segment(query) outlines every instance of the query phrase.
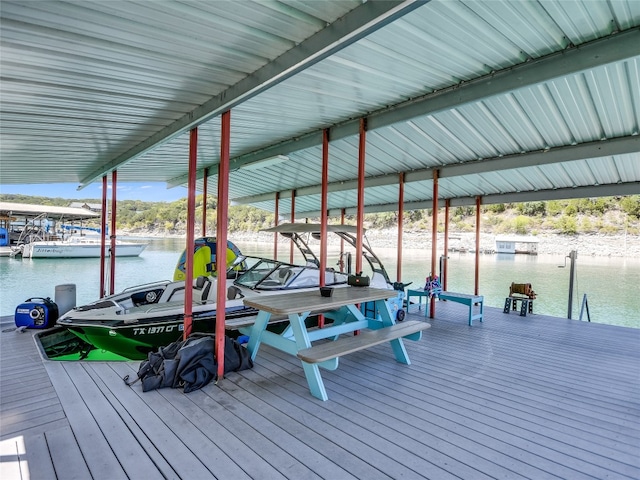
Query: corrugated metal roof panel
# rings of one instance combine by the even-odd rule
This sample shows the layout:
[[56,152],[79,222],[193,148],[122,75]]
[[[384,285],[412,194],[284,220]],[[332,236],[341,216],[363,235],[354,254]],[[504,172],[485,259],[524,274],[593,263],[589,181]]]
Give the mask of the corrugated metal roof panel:
[[[614,183],[625,182],[640,182],[640,154],[631,154],[627,155],[623,155],[614,157],[615,168],[618,174],[618,180]],[[615,182],[607,182],[607,177],[602,169],[598,169],[599,176],[598,181],[599,184],[613,183]]]
[[[414,202],[426,200],[432,200],[433,196],[433,181],[421,181],[417,182],[405,183],[404,188],[404,197],[406,202]],[[439,183],[439,195],[448,192],[446,184]]]
[[[231,199],[298,189],[313,193],[297,199],[298,208],[319,209],[316,187],[320,184],[320,129],[347,125],[345,136],[331,139],[329,176],[335,190],[330,197],[330,209],[354,204],[354,192],[340,187],[341,182],[351,185],[356,177],[358,137],[352,121],[376,112],[403,112],[402,102],[424,100],[414,114],[375,128],[367,133],[366,176],[375,177],[476,162],[523,153],[522,159],[513,157],[514,171],[486,172],[440,179],[440,195],[451,198],[607,183],[617,175],[622,182],[637,181],[638,152],[569,164],[531,166],[527,154],[599,140],[637,135],[640,121],[640,56],[636,54],[601,67],[594,58],[635,48],[619,49],[617,38],[631,38],[628,32],[614,32],[640,26],[640,5],[634,0],[610,2],[572,1],[432,1],[289,78],[277,69],[275,59],[288,50],[304,57],[302,42],[350,11],[364,8],[359,0],[323,2],[179,2],[160,0],[153,2],[2,2],[2,182],[24,180],[23,161],[49,181],[78,181],[99,172],[104,165],[118,165],[118,180],[182,180],[187,170],[189,134],[185,133],[121,166],[120,162],[161,131],[175,134],[172,128],[219,94],[234,96],[233,87],[242,79],[253,78],[260,67],[272,68],[287,80],[233,107],[231,118],[231,157],[287,154],[289,160],[276,166],[231,171]],[[216,118],[199,126],[198,168],[211,167],[209,191],[215,193],[215,167],[219,157],[220,119]],[[405,198],[410,202],[431,198],[431,181],[423,180],[406,185]],[[393,204],[396,186],[385,185],[367,189],[367,202]],[[530,64],[545,80],[519,88],[518,76]],[[590,51],[584,42],[607,37],[597,55],[576,58],[575,51]],[[483,94],[470,88],[479,83],[499,93]],[[278,152],[280,141],[295,145],[300,140],[300,147]],[[273,200],[258,204],[273,207]]]
[[[39,143],[51,153],[48,157],[72,166],[75,174],[68,176],[27,154],[34,167],[51,173],[39,178],[50,181],[78,181],[101,163],[118,156],[254,71],[359,5],[359,1],[324,2],[320,18],[311,14],[318,9],[312,2],[272,3],[242,1],[230,8],[227,2],[183,3],[159,0],[140,4],[125,1],[95,2],[2,2],[2,69],[3,183],[21,171],[11,172],[6,161],[17,156],[24,146]],[[64,137],[44,130],[11,129],[5,134],[5,127],[18,116],[27,126],[34,122],[43,125],[62,123],[66,127]],[[133,167],[130,172],[123,168],[121,180],[145,179],[144,169]],[[157,151],[158,163],[173,163],[173,152]],[[174,170],[170,168],[154,179],[166,181]],[[176,177],[186,171],[183,163],[175,172]],[[56,149],[68,152],[62,156]]]
[[593,175],[591,174],[584,161],[578,161],[574,162],[569,162],[562,164],[561,168],[563,168],[567,173],[572,184],[565,186],[575,187],[585,185],[592,185],[594,181]]

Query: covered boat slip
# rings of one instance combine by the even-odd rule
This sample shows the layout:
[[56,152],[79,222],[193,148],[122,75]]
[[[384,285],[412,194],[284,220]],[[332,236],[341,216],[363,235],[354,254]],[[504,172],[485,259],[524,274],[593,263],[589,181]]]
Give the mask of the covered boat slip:
[[[373,479],[384,478],[511,478],[640,478],[640,448],[640,330],[536,315],[522,317],[503,314],[501,309],[485,307],[485,322],[470,328],[457,306],[443,301],[420,342],[405,342],[413,364],[406,366],[390,360],[391,350],[387,343],[342,357],[340,369],[322,372],[330,400],[322,402],[311,395],[298,359],[263,345],[253,369],[231,374],[223,381],[187,395],[173,388],[143,393],[139,384],[127,388],[121,377],[135,372],[138,362],[42,362],[30,332],[19,334],[4,323],[0,336],[2,349],[1,406],[2,437],[0,475],[4,478],[112,479],[137,478]],[[425,319],[420,313],[407,316],[412,320]]]

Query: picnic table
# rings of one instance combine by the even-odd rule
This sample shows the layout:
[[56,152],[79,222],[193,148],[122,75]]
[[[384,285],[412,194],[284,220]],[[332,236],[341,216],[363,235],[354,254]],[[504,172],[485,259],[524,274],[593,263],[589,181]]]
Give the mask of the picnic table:
[[[407,321],[396,323],[385,300],[398,296],[396,291],[366,287],[335,287],[332,297],[322,297],[319,290],[269,295],[245,299],[244,304],[259,311],[253,326],[241,329],[242,333],[249,335],[248,348],[254,360],[261,343],[298,357],[301,363],[312,395],[322,400],[328,399],[319,368],[334,370],[338,367],[338,357],[383,343],[390,342],[396,361],[405,364],[411,364],[402,339],[419,340],[423,331],[431,326],[425,321]],[[284,332],[277,334],[266,329],[272,315],[287,317],[289,324]],[[308,328],[305,321],[311,314],[321,314],[331,323],[322,328]],[[366,302],[374,302],[377,318],[367,318],[357,306]],[[360,330],[359,335],[339,337],[340,335]],[[313,345],[316,340],[330,340]]]

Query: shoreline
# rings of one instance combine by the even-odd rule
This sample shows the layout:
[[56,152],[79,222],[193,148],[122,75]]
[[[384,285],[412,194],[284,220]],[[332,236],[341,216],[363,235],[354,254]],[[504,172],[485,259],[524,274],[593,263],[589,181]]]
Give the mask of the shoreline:
[[[581,255],[605,257],[640,258],[640,235],[623,235],[579,234],[570,236],[555,234],[541,234],[533,237],[538,240],[538,254],[561,255],[567,255],[574,249]],[[397,248],[397,229],[385,229],[383,230],[367,230],[365,235],[370,245],[375,248]],[[407,230],[403,232],[403,249],[431,249],[431,232]],[[269,244],[273,242],[273,234],[264,232],[246,232],[229,232],[229,239],[234,242],[251,242],[263,244]],[[475,233],[458,233],[450,232],[449,249],[475,248]],[[185,233],[172,233],[153,231],[131,231],[121,230],[121,236],[156,238],[185,238]],[[496,235],[491,233],[480,233],[480,251],[486,251],[495,249],[495,241]],[[444,243],[444,234],[438,233],[438,246],[442,247]],[[282,243],[288,243],[287,239],[281,238]],[[197,231],[196,237],[200,236]]]

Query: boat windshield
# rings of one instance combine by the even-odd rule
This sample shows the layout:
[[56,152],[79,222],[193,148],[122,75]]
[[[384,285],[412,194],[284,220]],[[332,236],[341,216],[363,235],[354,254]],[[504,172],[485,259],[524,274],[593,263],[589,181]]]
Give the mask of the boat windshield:
[[[252,289],[267,290],[274,290],[308,288],[319,287],[319,278],[320,270],[313,266],[298,266],[271,260],[252,257],[245,257],[244,261],[247,268],[234,282],[235,285]],[[333,269],[327,269],[325,273],[325,286],[347,284],[347,274],[333,271]]]

